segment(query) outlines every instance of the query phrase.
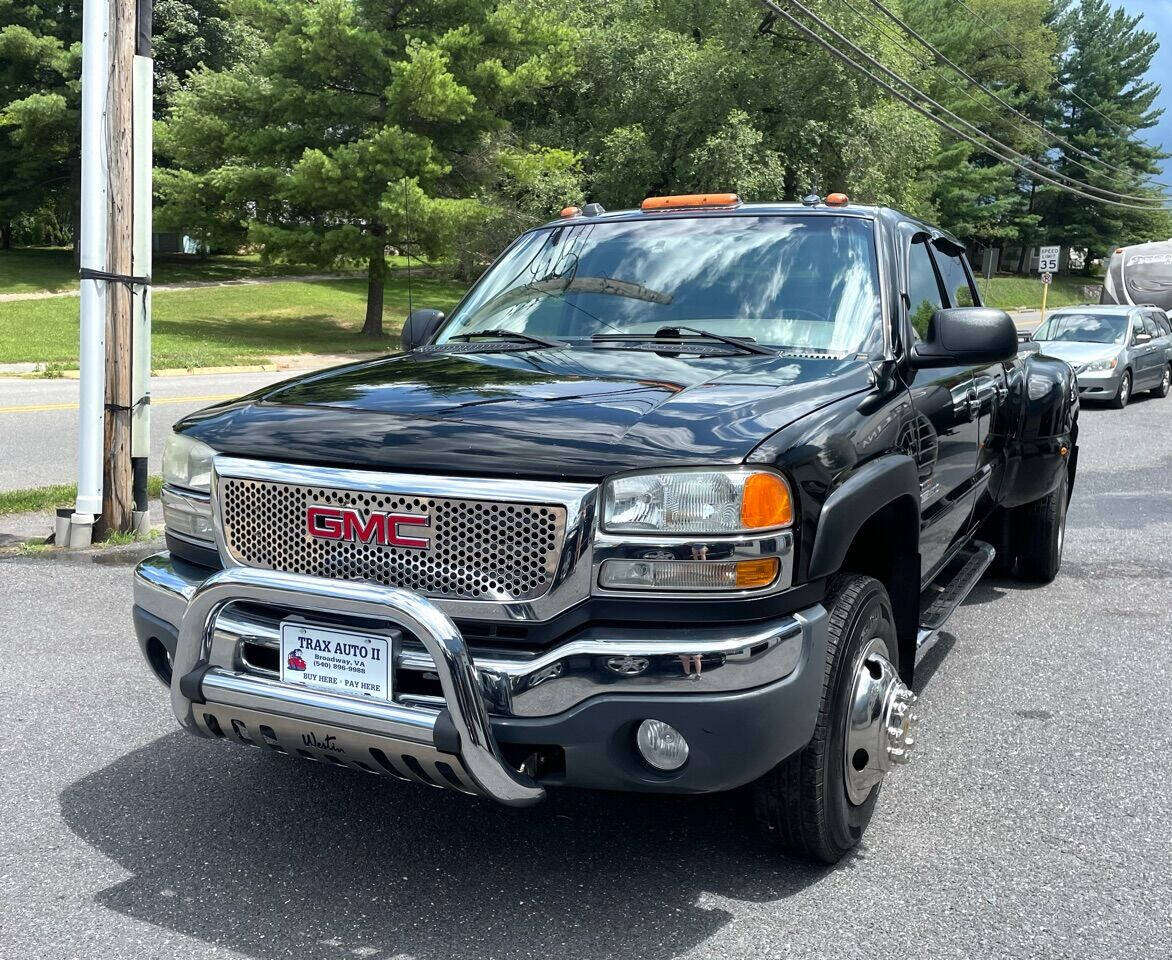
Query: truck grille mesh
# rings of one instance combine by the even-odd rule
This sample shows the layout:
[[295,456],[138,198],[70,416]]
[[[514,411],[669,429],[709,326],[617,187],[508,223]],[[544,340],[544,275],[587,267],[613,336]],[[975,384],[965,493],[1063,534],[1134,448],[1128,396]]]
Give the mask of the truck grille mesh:
[[[246,566],[339,579],[373,582],[405,588],[427,596],[495,601],[532,600],[545,594],[551,587],[564,540],[565,508],[551,505],[497,502],[363,492],[224,477],[219,482],[220,512],[226,548],[235,561]],[[373,511],[423,513],[431,519],[428,527],[410,526],[409,535],[430,540],[427,549],[414,549],[351,541],[318,539],[308,535],[306,510],[313,505],[353,508],[365,522]]]

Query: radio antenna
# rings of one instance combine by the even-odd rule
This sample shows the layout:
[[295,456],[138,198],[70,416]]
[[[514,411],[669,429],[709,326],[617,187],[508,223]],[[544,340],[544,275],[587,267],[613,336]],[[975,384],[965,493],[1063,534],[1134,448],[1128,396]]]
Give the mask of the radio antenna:
[[405,251],[407,263],[408,316],[413,310],[410,244],[411,226],[409,211],[409,194],[407,178],[404,176],[403,183],[405,224],[406,234]]

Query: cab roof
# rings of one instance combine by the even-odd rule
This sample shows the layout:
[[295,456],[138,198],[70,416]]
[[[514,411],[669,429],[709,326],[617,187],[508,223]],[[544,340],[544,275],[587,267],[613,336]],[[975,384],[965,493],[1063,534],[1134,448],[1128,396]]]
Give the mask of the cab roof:
[[582,212],[554,220],[533,229],[541,229],[569,224],[596,223],[627,221],[645,221],[649,223],[673,219],[716,218],[735,216],[780,216],[789,215],[841,217],[845,216],[884,221],[893,226],[908,222],[922,227],[935,236],[941,236],[960,247],[964,247],[955,237],[938,227],[892,207],[850,203],[830,205],[823,202],[813,205],[802,202],[742,202],[735,205],[709,206],[683,206],[657,210],[627,209],[603,212],[591,215]]

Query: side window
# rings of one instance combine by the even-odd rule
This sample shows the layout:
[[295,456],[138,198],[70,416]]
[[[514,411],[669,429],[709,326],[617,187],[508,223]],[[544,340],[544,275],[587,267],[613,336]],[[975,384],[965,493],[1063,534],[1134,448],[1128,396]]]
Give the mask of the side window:
[[1169,335],[1169,329],[1167,319],[1163,313],[1156,311],[1151,311],[1148,315],[1149,320],[1155,329],[1153,337],[1163,337]]
[[1159,337],[1161,333],[1151,313],[1145,313],[1143,318],[1144,330],[1147,333],[1154,339]]
[[908,279],[909,315],[917,338],[922,339],[927,336],[928,326],[934,312],[944,306],[939,282],[926,241],[921,239],[913,242],[909,248],[908,261]]
[[935,258],[941,274],[941,278],[951,306],[955,307],[974,306],[977,302],[962,256],[948,253],[938,247],[935,251]]

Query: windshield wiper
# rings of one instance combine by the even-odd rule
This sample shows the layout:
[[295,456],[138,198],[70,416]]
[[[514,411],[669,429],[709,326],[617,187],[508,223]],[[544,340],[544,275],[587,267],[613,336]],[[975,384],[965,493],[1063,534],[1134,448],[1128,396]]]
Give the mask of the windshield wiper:
[[562,348],[568,345],[562,341],[538,336],[518,331],[494,328],[468,332],[454,335],[449,337],[449,341],[468,341],[475,337],[485,337],[531,343],[535,345],[551,348]]
[[597,333],[592,336],[593,342],[618,341],[651,341],[668,338],[679,341],[696,340],[709,340],[723,343],[748,353],[773,356],[776,351],[758,344],[750,338],[734,338],[698,328],[684,326],[663,327],[654,334],[630,333]]

